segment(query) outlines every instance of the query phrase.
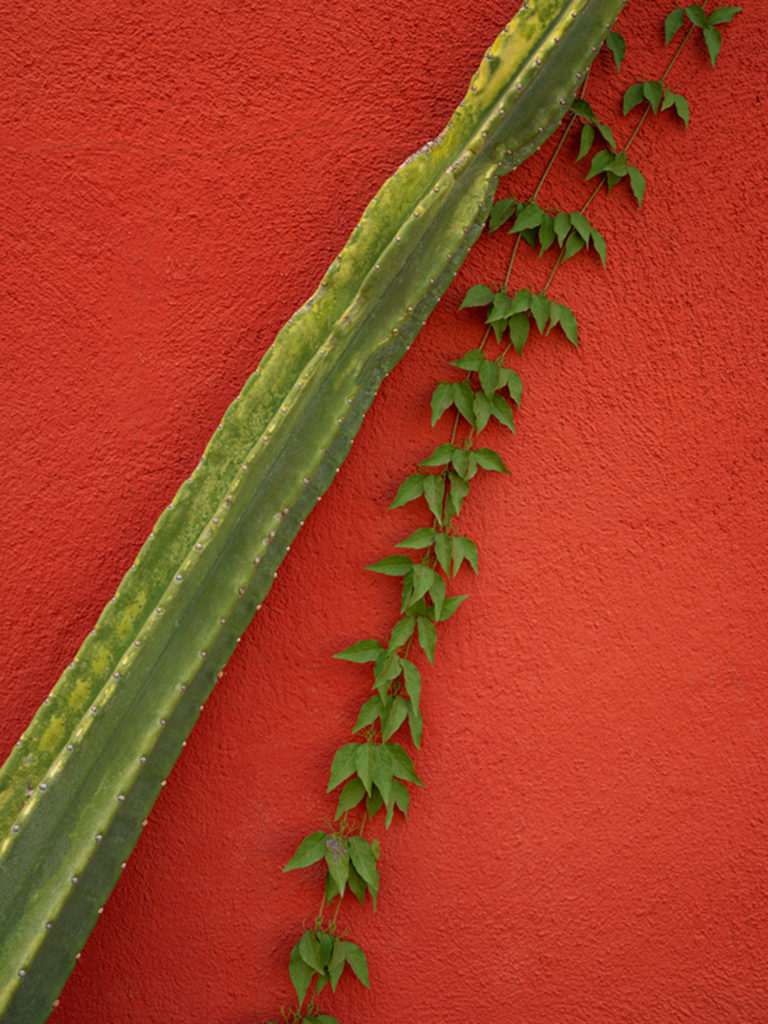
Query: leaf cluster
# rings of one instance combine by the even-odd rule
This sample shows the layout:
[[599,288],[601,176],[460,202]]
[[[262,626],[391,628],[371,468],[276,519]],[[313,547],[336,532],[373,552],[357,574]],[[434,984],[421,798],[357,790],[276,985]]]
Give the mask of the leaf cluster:
[[703,6],[699,4],[693,4],[673,9],[665,19],[665,45],[669,45],[676,34],[684,25],[686,19],[690,21],[692,27],[700,30],[713,67],[715,67],[722,43],[722,34],[716,26],[731,22],[736,15],[743,9],[737,6],[720,6],[707,15]]
[[[305,931],[291,951],[289,965],[290,977],[301,1006],[311,985],[315,981],[315,995],[319,994],[328,983],[334,991],[347,965],[365,987],[370,988],[367,961],[363,950],[355,943],[343,940],[320,927]],[[300,1018],[306,1024],[336,1022],[326,1015],[312,1016]]]
[[[581,212],[573,211],[569,213],[564,211],[548,212],[535,201],[523,202],[510,197],[494,202],[489,218],[489,231],[494,231],[514,217],[514,222],[509,230],[509,234],[518,234],[533,248],[539,247],[541,256],[554,245],[561,250],[562,259],[566,260],[582,249],[593,246],[605,267],[606,260],[606,246],[605,239]],[[584,128],[593,127],[587,124]]]
[[367,890],[370,894],[375,908],[380,882],[380,877],[376,865],[380,855],[380,848],[377,839],[367,843],[360,835],[345,835],[345,829],[336,832],[330,833],[320,830],[306,837],[300,844],[295,853],[283,870],[287,871],[306,867],[324,860],[326,865],[326,900],[329,904],[335,897],[343,895],[347,885],[362,905]]
[[[504,289],[495,292],[485,285],[479,284],[469,289],[460,308],[477,307],[489,307],[486,321],[493,329],[499,342],[507,332],[514,348],[519,354],[528,339],[531,326],[535,326],[540,334],[548,334],[558,325],[565,335],[574,345],[578,345],[578,329],[575,315],[569,307],[551,300],[545,292],[533,293],[527,289],[520,289],[510,297]],[[582,233],[574,252],[588,244],[585,238],[595,243],[595,238],[603,239],[588,223],[581,224],[581,214],[574,213],[569,215]],[[497,389],[507,388],[513,401],[519,401],[512,392],[517,385],[509,376],[513,371],[505,371],[506,375],[502,379]],[[604,241],[598,241],[596,245],[604,256]],[[509,415],[509,422],[501,420],[514,431],[514,426]],[[513,381],[513,390],[509,389],[509,380]],[[435,401],[433,396],[433,417],[435,408]]]
[[661,112],[674,107],[676,113],[688,129],[690,117],[690,112],[688,103],[684,96],[673,92],[660,81],[655,80],[636,82],[625,91],[623,99],[623,112],[625,116],[633,109],[646,100],[654,114]]
[[348,779],[339,796],[336,819],[365,800],[368,817],[373,817],[382,807],[386,807],[386,825],[390,824],[396,807],[407,817],[410,795],[404,783],[410,782],[423,787],[423,783],[416,773],[411,757],[399,743],[388,741],[376,741],[370,733],[367,742],[346,744],[337,750],[332,761],[330,776],[327,792],[331,791]]

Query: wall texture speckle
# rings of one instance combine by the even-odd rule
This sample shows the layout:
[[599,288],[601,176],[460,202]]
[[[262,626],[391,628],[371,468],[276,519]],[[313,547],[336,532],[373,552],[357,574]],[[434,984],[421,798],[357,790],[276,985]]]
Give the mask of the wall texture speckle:
[[[639,138],[633,151],[650,184],[641,214],[622,188],[593,212],[609,244],[609,268],[573,259],[556,278],[555,291],[579,314],[580,349],[554,336],[530,344],[519,363],[525,391],[516,436],[493,434],[513,475],[488,477],[468,501],[464,531],[479,543],[482,572],[458,577],[470,597],[441,636],[436,667],[424,672],[425,736],[410,821],[384,835],[379,912],[349,908],[347,927],[369,956],[372,992],[344,979],[329,1010],[346,1024],[418,1020],[423,1024],[764,1024],[768,1020],[766,878],[767,582],[765,202],[766,186],[766,23],[751,3],[726,33],[717,70],[696,46],[685,52],[670,84],[691,100],[690,133],[667,112]],[[486,47],[515,10],[504,3],[345,0],[96,3],[40,0],[5,12],[1,35],[3,433],[0,660],[0,758],[4,756],[83,639],[169,497],[189,472],[226,406],[288,315],[310,294],[378,186],[406,156],[442,129]],[[384,634],[396,609],[396,584],[362,571],[421,522],[414,508],[385,513],[398,482],[445,434],[428,435],[428,395],[450,361],[480,340],[481,316],[457,311],[467,285],[504,276],[506,238],[481,241],[411,352],[387,380],[335,484],[296,541],[266,605],[211,699],[53,1017],[61,1024],[264,1024],[291,1000],[287,953],[317,906],[320,873],[280,874],[302,836],[325,825],[336,803],[323,795],[331,754],[347,737],[370,684],[364,670],[330,656],[360,637]],[[630,45],[620,87],[662,72],[664,3],[632,3],[619,24]],[[589,93],[607,121],[619,121],[612,63],[600,57]],[[576,172],[565,172],[541,197],[573,209],[586,193]],[[517,282],[539,288],[549,267],[526,257]],[[517,173],[515,187],[530,188],[544,165],[539,158]]]

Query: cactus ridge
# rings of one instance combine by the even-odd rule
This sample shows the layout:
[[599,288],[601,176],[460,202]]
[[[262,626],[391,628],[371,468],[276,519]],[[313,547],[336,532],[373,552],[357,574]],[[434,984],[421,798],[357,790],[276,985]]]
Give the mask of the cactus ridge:
[[0,772],[0,920],[15,922],[0,939],[0,1014],[5,1022],[44,1021],[142,829],[142,825],[221,671],[269,589],[293,537],[333,479],[384,376],[406,351],[481,231],[499,176],[533,152],[556,127],[580,78],[621,6],[621,0],[529,0],[487,53],[450,125],[440,136],[402,164],[368,206],[342,253],[333,261],[316,292],[284,326],[216,430],[197,467],[165,511],[91,633]]

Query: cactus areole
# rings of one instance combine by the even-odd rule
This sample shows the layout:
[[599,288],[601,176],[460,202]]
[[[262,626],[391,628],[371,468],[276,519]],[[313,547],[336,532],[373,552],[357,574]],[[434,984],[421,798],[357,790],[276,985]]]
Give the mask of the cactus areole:
[[226,413],[197,466],[162,515],[93,630],[13,750],[0,776],[0,1019],[28,1024],[46,1019],[138,837],[142,825],[222,669],[266,595],[289,544],[334,477],[384,376],[407,350],[480,233],[499,179],[537,149],[553,133],[623,0],[529,0],[486,53],[466,95],[443,133],[405,162],[380,189],[310,300],[289,320]]

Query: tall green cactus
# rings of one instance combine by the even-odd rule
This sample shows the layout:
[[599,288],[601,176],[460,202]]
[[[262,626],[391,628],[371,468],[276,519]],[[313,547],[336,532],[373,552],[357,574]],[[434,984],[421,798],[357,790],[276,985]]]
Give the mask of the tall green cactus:
[[490,48],[445,132],[403,164],[375,197],[313,297],[288,322],[223,418],[196,469],[164,512],[92,632],[12,752],[0,774],[0,1010],[4,1023],[44,1021],[139,835],[141,827],[236,642],[262,604],[293,537],[335,475],[384,376],[404,354],[481,231],[499,176],[520,163],[552,133],[623,0],[529,0]]

